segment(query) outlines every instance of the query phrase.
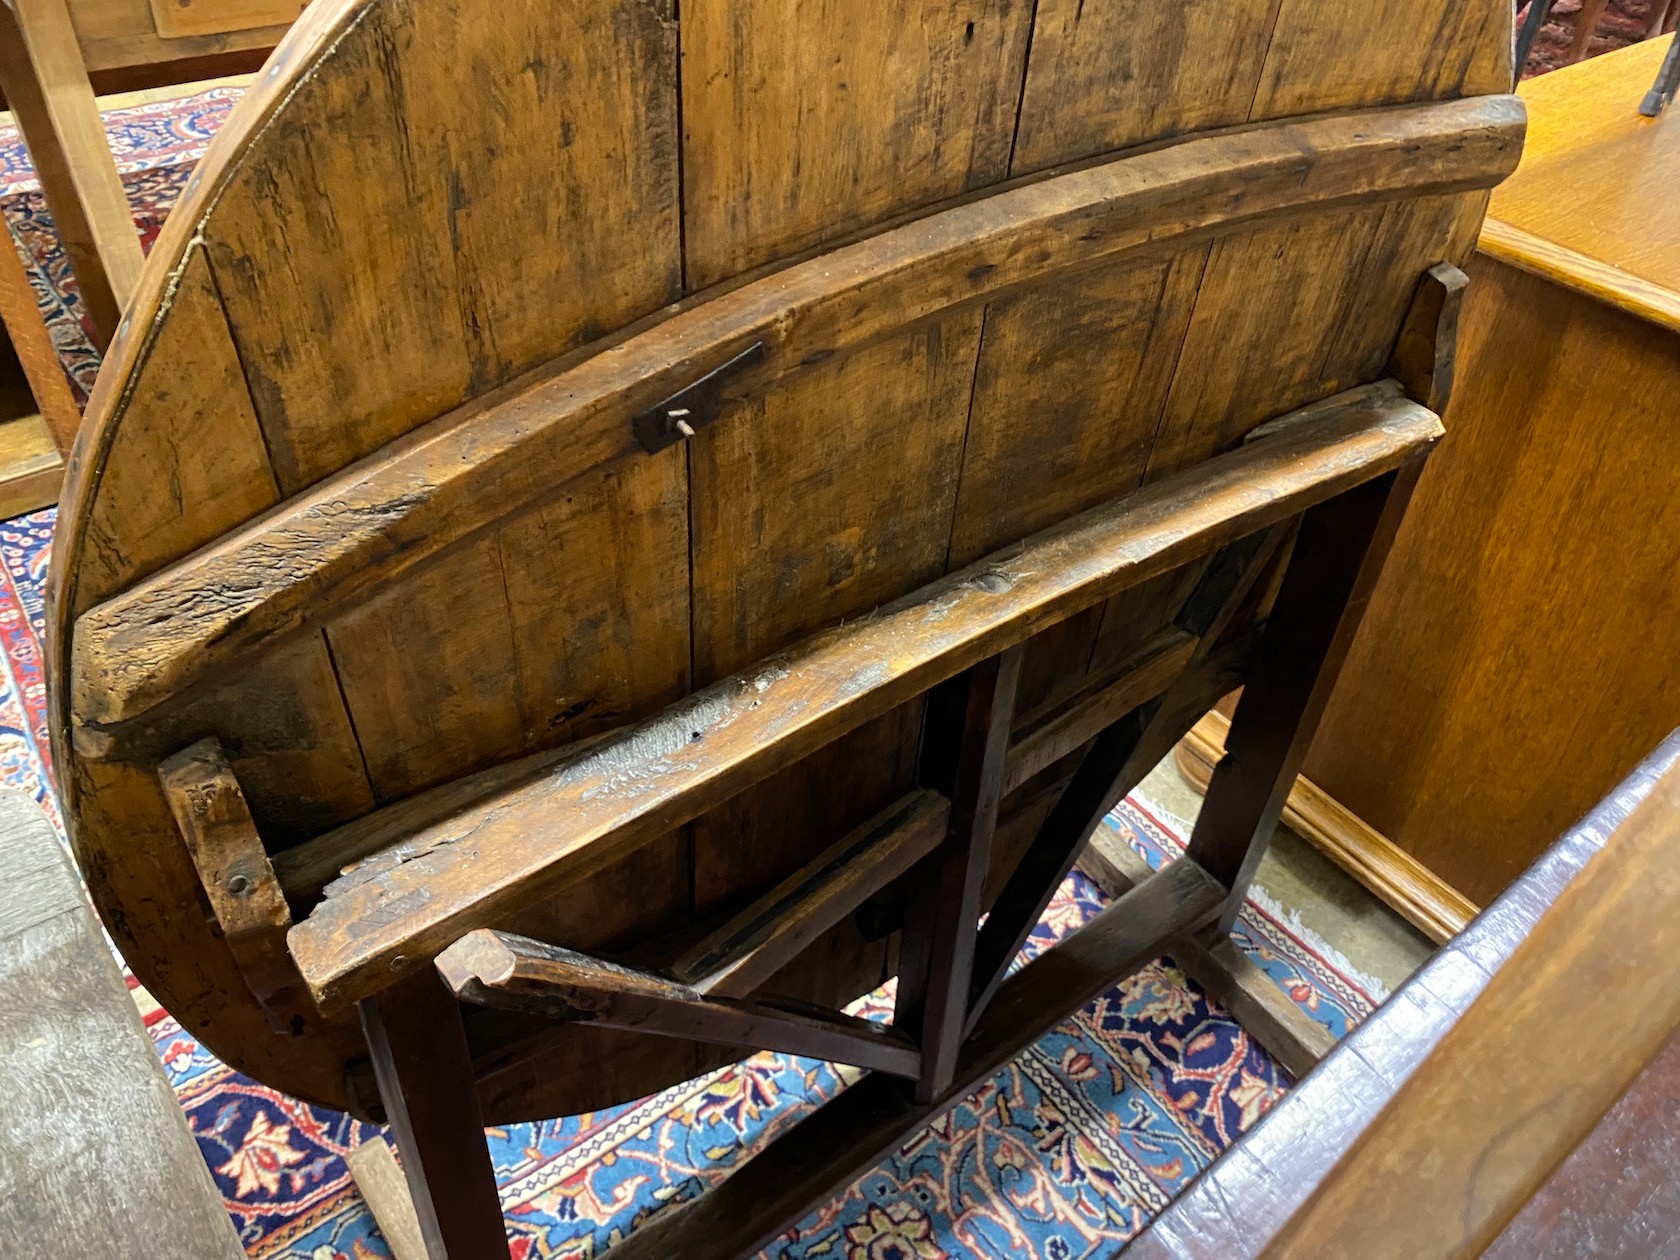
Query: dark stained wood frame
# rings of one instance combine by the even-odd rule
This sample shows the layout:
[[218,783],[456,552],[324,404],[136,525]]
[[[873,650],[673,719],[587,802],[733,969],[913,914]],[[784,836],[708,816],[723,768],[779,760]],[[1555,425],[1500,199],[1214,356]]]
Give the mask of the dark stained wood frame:
[[[405,853],[339,879],[296,925],[272,866],[230,869],[262,852],[227,761],[212,743],[190,748],[160,770],[223,930],[234,940],[289,929],[285,954],[323,1010],[357,1002],[428,1250],[438,1260],[499,1254],[505,1238],[460,1002],[728,1045],[815,1055],[875,1070],[701,1199],[669,1210],[618,1246],[614,1255],[721,1257],[750,1253],[950,1106],[1063,1017],[1148,959],[1233,920],[1421,464],[1441,431],[1437,417],[1390,382],[1306,409],[1231,454],[1090,513],[702,693],[666,715],[452,813],[444,825],[472,839],[475,861],[409,827]],[[710,988],[493,930],[493,922],[544,894],[565,854],[602,864],[915,693],[927,693],[919,788],[692,948],[681,964]],[[977,925],[1000,797],[1011,777],[1009,737],[1023,644],[1031,634],[1137,580],[1212,555],[1164,650],[1178,667],[1125,697],[1131,708],[1106,722],[982,928]],[[1231,742],[1186,858],[1140,883],[1084,929],[1005,979],[1004,970],[1100,818],[1237,681],[1247,684]],[[897,1009],[891,1028],[771,997],[741,997],[801,945],[910,869],[914,888],[905,918]],[[1230,634],[1287,542],[1290,548],[1276,602],[1258,634]],[[645,774],[644,790],[591,820],[587,785],[598,773]],[[1451,352],[1441,352],[1411,387],[1439,399]],[[1420,284],[1418,304],[1432,303],[1454,277],[1431,272]],[[496,820],[509,824],[514,862],[497,861]],[[690,757],[679,763],[661,732],[669,725]],[[634,750],[662,758],[659,771],[638,771]],[[253,962],[252,986],[275,987]],[[540,840],[540,860],[516,855]],[[891,656],[895,670],[862,670]]]

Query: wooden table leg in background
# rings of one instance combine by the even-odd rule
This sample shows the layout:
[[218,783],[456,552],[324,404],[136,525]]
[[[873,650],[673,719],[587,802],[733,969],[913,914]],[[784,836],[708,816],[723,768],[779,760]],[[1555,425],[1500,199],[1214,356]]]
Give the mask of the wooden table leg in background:
[[102,348],[108,345],[138,279],[144,256],[64,0],[7,0],[11,7],[0,5],[0,88],[16,117]]

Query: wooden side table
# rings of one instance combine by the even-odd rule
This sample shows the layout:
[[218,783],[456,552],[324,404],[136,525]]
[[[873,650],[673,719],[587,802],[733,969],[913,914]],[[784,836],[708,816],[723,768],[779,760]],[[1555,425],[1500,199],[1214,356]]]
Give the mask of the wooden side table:
[[[1493,196],[1462,318],[1458,388],[1446,417],[1448,435],[1429,465],[1309,757],[1292,813],[1309,835],[1438,940],[1458,929],[1474,906],[1490,901],[1680,720],[1680,133],[1680,110],[1651,121],[1636,112],[1670,43],[1666,37],[1584,62],[1523,84],[1531,118],[1523,165]],[[1219,741],[1217,718],[1202,728],[1201,758]]]

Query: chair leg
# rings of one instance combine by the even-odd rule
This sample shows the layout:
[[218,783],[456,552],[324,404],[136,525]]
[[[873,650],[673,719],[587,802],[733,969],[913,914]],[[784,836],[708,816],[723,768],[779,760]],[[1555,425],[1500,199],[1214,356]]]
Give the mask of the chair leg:
[[1273,612],[1266,624],[1227,738],[1227,752],[1215,769],[1186,854],[1230,891],[1218,927],[1220,934],[1230,932],[1296,777],[1422,466],[1419,461],[1347,492],[1307,512]]
[[505,1224],[476,1096],[472,1066],[458,1002],[429,967],[359,1006],[377,1080],[419,1222],[428,1260],[486,1260],[509,1255]]
[[1572,64],[1580,60],[1586,53],[1596,32],[1597,24],[1608,4],[1608,0],[1584,0],[1577,16],[1573,37],[1562,59],[1563,64]]

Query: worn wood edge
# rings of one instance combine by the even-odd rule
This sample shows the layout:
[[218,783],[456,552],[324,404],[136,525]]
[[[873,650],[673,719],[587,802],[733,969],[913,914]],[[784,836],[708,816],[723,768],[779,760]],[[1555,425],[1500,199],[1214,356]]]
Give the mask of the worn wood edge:
[[[1414,1071],[1409,1073],[1268,1244],[1263,1255],[1275,1259],[1365,1252],[1379,1228],[1398,1254],[1417,1256],[1478,1256],[1619,1098],[1680,1025],[1680,989],[1670,964],[1676,937],[1672,904],[1680,885],[1680,774],[1664,775],[1566,885]],[[1546,1041],[1569,1042],[1576,1071],[1560,1078],[1557,1068],[1529,1082],[1516,1106],[1498,1092],[1508,1081],[1502,1065],[1514,1053],[1536,1053],[1546,1063]],[[1582,979],[1592,980],[1599,1018],[1573,1023],[1555,1016],[1581,989]],[[1397,1190],[1407,1207],[1396,1210]],[[1576,1023],[1593,1034],[1578,1036]]]
[[[1360,390],[1360,404],[1219,457],[1090,511],[920,590],[868,617],[816,636],[781,656],[723,681],[615,738],[554,781],[545,779],[514,789],[457,816],[436,834],[407,837],[417,856],[326,899],[289,933],[289,945],[325,1015],[373,994],[475,927],[485,926],[601,869],[817,747],[955,674],[1102,599],[1390,471],[1431,447],[1443,432],[1438,417],[1409,400],[1388,398],[1371,405]],[[621,792],[595,796],[600,818],[584,823],[576,797],[604,775],[612,782],[667,746],[688,748],[688,760],[667,763],[627,800]],[[429,874],[456,861],[461,837],[473,856],[456,870],[481,883],[446,896]],[[724,765],[705,762],[703,728],[740,746]],[[569,842],[532,843],[549,815],[573,829]],[[779,698],[781,691],[800,691],[792,713]],[[488,854],[499,827],[503,851]],[[895,661],[883,677],[880,660]]]
[[615,1246],[615,1260],[661,1260],[680,1253],[687,1260],[730,1260],[755,1253],[808,1207],[833,1195],[958,1103],[1078,1007],[1215,918],[1226,890],[1188,860],[1176,863],[1131,891],[1087,924],[1008,978],[963,1046],[952,1083],[932,1103],[913,1104],[894,1082],[872,1074],[839,1095],[696,1200],[667,1208]]
[[[0,465],[0,519],[37,510],[57,502],[63,478],[64,462],[59,456],[49,453],[17,461],[9,465]],[[6,423],[12,423],[35,417],[21,417]]]
[[[1479,911],[1478,907],[1409,854],[1392,843],[1302,775],[1292,789],[1283,814],[1284,822],[1437,945],[1444,944],[1464,929]],[[1214,764],[1222,757],[1230,720],[1216,710],[1205,716],[1175,750],[1175,764],[1187,783],[1204,793]]]
[[1478,242],[1478,251],[1495,260],[1622,311],[1670,332],[1680,333],[1680,293],[1637,276],[1499,220],[1488,217],[1484,222]]
[[[500,790],[574,763],[591,749],[624,732],[619,728],[467,776],[382,808],[273,856],[274,868],[297,917],[304,917],[321,899],[324,889],[337,879],[363,869],[366,862],[393,863],[403,859],[402,840],[439,823],[461,809]],[[1168,637],[1115,678],[1103,678],[1097,686],[1040,717],[1013,746],[1005,793],[1015,790],[1031,776],[1022,773],[1029,751],[1034,761],[1048,748],[1063,756],[1083,741],[1069,742],[1093,724],[1108,725],[1136,704],[1153,697],[1154,691],[1122,708],[1142,681],[1160,677],[1160,667],[1195,645],[1186,635]],[[1036,736],[1037,749],[1029,750],[1024,745]]]
[[[630,417],[759,340],[768,347],[767,364],[743,379],[758,387],[884,335],[1059,274],[1276,216],[1452,187],[1487,187],[1515,165],[1523,115],[1516,97],[1500,97],[1332,115],[1319,120],[1185,140],[1181,145],[1041,179],[864,239],[687,308],[669,310],[609,337],[567,371],[548,365],[413,431],[378,459],[366,459],[80,616],[71,652],[71,713],[80,727],[120,725],[263,647],[317,627],[444,551],[608,461],[636,454]],[[1251,191],[1247,198],[1230,198],[1227,185],[1239,173]],[[907,305],[900,290],[916,280],[926,295]],[[1042,252],[1021,249],[1021,234],[1041,237]],[[517,474],[535,462],[546,475]],[[494,483],[497,495],[474,495]]]
[[161,331],[164,313],[178,292],[208,216],[249,149],[275,121],[303,81],[316,72],[344,36],[381,0],[315,0],[283,35],[266,64],[205,148],[142,267],[135,293],[104,356],[75,439],[66,460],[45,599],[45,619],[51,761],[72,846],[78,846],[78,776],[72,772],[75,756],[69,740],[69,652],[84,536],[99,482],[139,376],[138,372]]
[[753,999],[710,996],[668,975],[602,959],[509,933],[479,928],[453,944],[436,958],[437,971],[458,1001],[569,1022],[579,1020],[600,1027],[733,1047],[749,1054],[762,1050],[809,1055],[911,1078],[920,1071],[921,1055],[913,1040],[901,1029],[831,1009],[782,998]]
[[[1336,1046],[1335,1034],[1307,1014],[1229,938],[1212,944],[1189,938],[1174,945],[1174,959],[1201,988],[1227,1008],[1240,1026],[1296,1079],[1303,1077]],[[1119,898],[1153,874],[1146,860],[1114,832],[1101,828],[1092,836],[1078,862],[1079,868],[1112,898]]]
[[416,1210],[408,1190],[405,1175],[385,1139],[375,1134],[346,1155],[345,1160],[353,1180],[395,1260],[428,1260]]

